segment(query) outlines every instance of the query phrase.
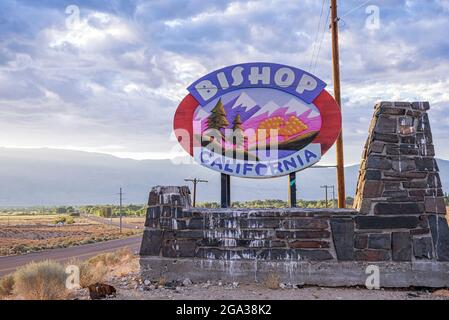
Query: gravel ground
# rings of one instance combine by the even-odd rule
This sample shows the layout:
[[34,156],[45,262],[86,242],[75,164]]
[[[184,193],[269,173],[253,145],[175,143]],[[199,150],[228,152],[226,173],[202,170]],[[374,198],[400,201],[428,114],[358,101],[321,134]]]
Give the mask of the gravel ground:
[[[117,290],[117,295],[115,299],[120,300],[232,300],[449,300],[449,290],[436,290],[428,289],[412,290],[408,289],[396,290],[387,289],[373,290],[369,290],[365,288],[341,288],[313,287],[274,289],[270,289],[263,285],[254,284],[248,285],[235,283],[231,284],[212,283],[192,284],[188,283],[182,284],[160,286],[148,283],[148,281],[146,286],[136,275],[132,275],[125,278],[118,278],[112,279],[109,283],[113,285]],[[87,291],[83,295],[87,299]]]

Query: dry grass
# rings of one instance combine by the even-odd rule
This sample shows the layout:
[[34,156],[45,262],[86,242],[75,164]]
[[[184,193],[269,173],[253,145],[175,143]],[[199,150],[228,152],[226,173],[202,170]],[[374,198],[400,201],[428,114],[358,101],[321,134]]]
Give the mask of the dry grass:
[[44,262],[31,263],[17,270],[14,274],[14,286],[13,293],[18,297],[29,300],[58,300],[65,299],[68,295],[68,291],[66,288],[66,280],[67,276],[63,266],[53,261],[42,261]]
[[72,261],[68,264],[78,266],[80,273],[80,287],[85,288],[98,282],[104,282],[114,276],[120,277],[134,272],[139,269],[138,259],[135,257],[130,249],[126,248],[117,251],[100,254],[86,261]]
[[108,273],[109,277],[116,276],[120,277],[133,272],[139,268],[138,259],[134,255],[132,251],[128,248],[124,248],[114,252],[107,253],[101,254],[95,257],[91,258],[88,262],[90,265],[102,267],[101,266],[108,268]]
[[42,300],[49,300],[70,299],[76,291],[66,289],[66,281],[69,275],[65,272],[68,265],[79,266],[79,284],[81,288],[86,288],[90,285],[100,282],[106,283],[114,277],[120,277],[135,273],[139,270],[138,258],[133,253],[130,249],[126,248],[117,251],[101,254],[86,261],[72,260],[65,265],[52,261],[47,261],[35,263],[31,263],[19,269],[12,275],[6,276],[0,279],[0,299],[4,298],[11,299]]
[[279,287],[280,279],[279,275],[272,273],[271,273],[265,278],[264,285],[265,287],[271,289],[275,290],[281,288]]
[[11,295],[12,295],[14,286],[14,278],[12,274],[4,276],[0,280],[0,298],[7,297]]

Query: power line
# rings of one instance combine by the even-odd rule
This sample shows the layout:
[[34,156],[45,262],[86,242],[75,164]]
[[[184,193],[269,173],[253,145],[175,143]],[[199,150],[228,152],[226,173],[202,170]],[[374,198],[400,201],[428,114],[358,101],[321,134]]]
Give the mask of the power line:
[[184,180],[189,182],[193,182],[193,207],[197,206],[196,205],[196,201],[197,185],[199,183],[206,183],[209,181],[200,179],[197,178],[193,178],[195,179],[184,179]]
[[[313,71],[312,73],[314,74],[316,70],[318,60],[321,50],[322,45],[324,41],[324,37],[326,33],[326,23],[324,23],[324,28],[322,33],[322,37],[319,45],[318,52],[315,58],[315,61]],[[329,7],[326,19],[325,21],[329,21],[330,11],[330,5]],[[330,29],[330,24],[328,28]]]
[[320,16],[317,28],[315,35],[314,43],[313,48],[311,60],[309,66],[309,72],[311,72],[311,69],[312,67],[315,54],[317,42],[318,40],[318,36],[320,32],[321,26],[321,22],[323,14],[324,8],[325,0],[323,0],[322,3],[321,9]]

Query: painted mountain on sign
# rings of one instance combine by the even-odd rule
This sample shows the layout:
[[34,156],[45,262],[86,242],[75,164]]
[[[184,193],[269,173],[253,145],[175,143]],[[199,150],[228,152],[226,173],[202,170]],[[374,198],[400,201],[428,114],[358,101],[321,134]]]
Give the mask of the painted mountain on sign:
[[[267,148],[279,150],[281,158],[287,156],[311,143],[319,132],[322,124],[320,115],[315,106],[305,103],[294,97],[285,98],[285,94],[273,94],[273,91],[269,91],[269,101],[263,101],[263,92],[253,99],[245,90],[238,90],[228,97],[223,97],[215,101],[196,114],[196,121],[200,123],[200,128],[196,134],[198,140],[202,136],[202,145],[212,147],[223,155],[226,150],[231,150],[241,149],[247,159],[257,159],[257,154],[250,153],[261,148]],[[245,136],[236,142],[235,136],[232,132],[236,127],[236,120],[240,131],[244,132]],[[212,136],[221,135],[220,140]],[[215,129],[214,134],[209,133],[211,129]],[[232,138],[227,138],[231,131]],[[261,99],[261,103],[256,102]]]

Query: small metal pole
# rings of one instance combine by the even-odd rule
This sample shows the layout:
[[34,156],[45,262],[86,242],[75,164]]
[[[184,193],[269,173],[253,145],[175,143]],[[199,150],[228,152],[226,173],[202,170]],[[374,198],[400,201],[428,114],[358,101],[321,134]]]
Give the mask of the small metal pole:
[[230,176],[222,173],[221,176],[221,206],[222,208],[226,208],[230,207],[231,202],[230,187]]
[[296,189],[296,174],[297,173],[293,172],[289,174],[289,206],[291,207],[295,207],[297,206]]

